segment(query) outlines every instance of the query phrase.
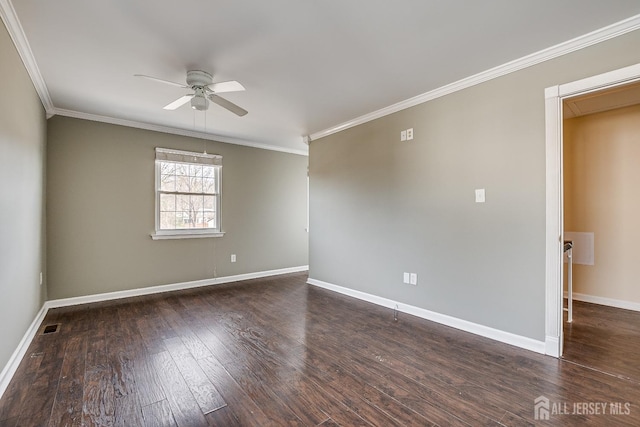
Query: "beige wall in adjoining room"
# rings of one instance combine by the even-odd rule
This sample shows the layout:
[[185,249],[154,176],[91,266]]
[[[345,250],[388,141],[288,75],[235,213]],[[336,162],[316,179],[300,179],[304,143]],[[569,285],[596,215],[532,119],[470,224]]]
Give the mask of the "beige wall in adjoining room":
[[[47,195],[49,299],[55,299],[87,295],[308,265],[306,221],[306,186],[308,158],[304,156],[198,139],[66,117],[53,117],[48,121]],[[154,195],[155,147],[202,152],[206,144],[207,152],[223,155],[222,184],[222,219],[224,237],[174,240],[152,240],[150,235],[154,230]],[[237,263],[230,263],[230,254],[237,254]]]
[[640,303],[640,212],[640,105],[564,120],[564,153],[565,231],[594,232],[594,265],[574,265],[573,288],[577,293],[629,302]]
[[0,23],[0,320],[0,372],[4,368],[34,319],[46,298],[45,283],[40,286],[40,271],[46,281],[44,245],[45,238],[44,215],[44,177],[46,141],[46,121],[44,109],[25,68],[4,25]]

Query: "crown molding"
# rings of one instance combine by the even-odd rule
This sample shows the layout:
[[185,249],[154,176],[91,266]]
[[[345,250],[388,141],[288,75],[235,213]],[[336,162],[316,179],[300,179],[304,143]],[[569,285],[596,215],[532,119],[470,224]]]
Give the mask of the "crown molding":
[[[447,95],[555,58],[622,35],[640,28],[640,15],[636,15],[595,31],[493,68],[397,103],[320,131],[302,137],[303,142],[308,145],[310,142],[350,128]],[[56,114],[72,117],[144,129],[217,141],[263,149],[307,156],[309,151],[274,146],[235,138],[207,134],[131,121],[55,108],[45,83],[13,6],[10,0],[0,0],[0,15],[20,56],[40,98],[48,118]]]
[[35,60],[26,36],[20,23],[14,8],[10,0],[0,0],[0,15],[24,65],[31,79],[35,89],[44,107],[47,117],[51,117],[54,106],[44,80]]
[[308,156],[308,150],[288,148],[267,144],[259,143],[243,139],[182,129],[159,125],[105,116],[86,113],[70,110],[54,108],[51,115],[56,115],[87,120],[128,127],[164,133],[189,137],[255,148],[305,156]]
[[538,64],[625,34],[640,29],[640,15],[636,15],[600,29],[501,65],[419,95],[326,129],[313,133],[305,138],[309,141],[313,141],[347,129],[397,112],[485,82]]

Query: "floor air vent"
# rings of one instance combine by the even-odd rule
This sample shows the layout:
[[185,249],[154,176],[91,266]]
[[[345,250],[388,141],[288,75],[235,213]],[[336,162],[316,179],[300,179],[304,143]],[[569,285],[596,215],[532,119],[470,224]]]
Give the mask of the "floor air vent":
[[43,334],[47,334],[54,333],[58,331],[59,324],[52,324],[54,325],[49,325],[45,326],[43,333]]

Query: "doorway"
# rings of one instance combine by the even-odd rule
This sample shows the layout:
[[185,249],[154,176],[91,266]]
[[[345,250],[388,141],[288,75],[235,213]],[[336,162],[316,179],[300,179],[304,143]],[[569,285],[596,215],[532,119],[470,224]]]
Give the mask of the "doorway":
[[563,202],[563,171],[562,162],[564,105],[565,101],[587,95],[610,90],[640,81],[640,64],[631,66],[596,76],[557,86],[549,87],[545,91],[546,159],[546,303],[545,330],[545,353],[559,358],[563,352],[563,274],[564,219]]
[[563,327],[563,359],[568,362],[620,377],[640,381],[640,308],[640,289],[637,285],[637,278],[640,274],[640,254],[637,249],[637,243],[640,239],[640,224],[637,220],[640,207],[637,185],[640,181],[640,81],[568,99],[563,102],[563,185],[564,240],[573,240],[573,275],[575,287],[573,294],[573,322],[569,322],[566,310]]

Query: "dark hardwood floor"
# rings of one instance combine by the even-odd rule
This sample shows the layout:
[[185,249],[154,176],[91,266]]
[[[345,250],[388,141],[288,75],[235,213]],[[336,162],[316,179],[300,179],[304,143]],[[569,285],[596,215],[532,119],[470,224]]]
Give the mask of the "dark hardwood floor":
[[636,383],[640,386],[640,312],[626,310],[578,301],[574,301],[573,314],[573,323],[565,323],[565,344],[563,358],[568,361],[617,376]]
[[[51,310],[0,402],[0,426],[67,426],[90,425],[127,426],[380,426],[599,425],[640,425],[640,388],[634,377],[622,378],[566,360],[547,357],[400,313],[394,322],[393,311],[307,285],[304,273],[232,284]],[[534,420],[534,400],[541,395],[549,399],[550,420]],[[583,403],[607,403],[607,414],[592,414]],[[58,332],[42,334],[45,326],[58,323]],[[610,408],[618,408],[624,414],[612,415]],[[556,413],[559,404],[570,413]],[[638,340],[630,344],[638,354]]]

